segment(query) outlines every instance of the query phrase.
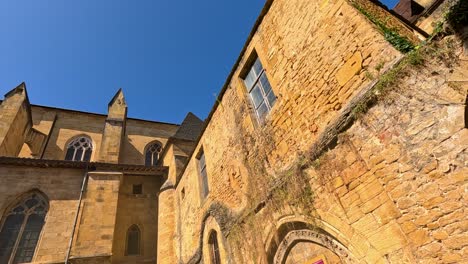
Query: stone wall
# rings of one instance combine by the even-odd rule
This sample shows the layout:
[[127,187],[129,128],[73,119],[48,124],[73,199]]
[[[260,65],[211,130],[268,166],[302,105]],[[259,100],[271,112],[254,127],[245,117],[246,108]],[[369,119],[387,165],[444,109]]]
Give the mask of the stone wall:
[[[158,210],[158,201],[157,196],[161,183],[161,178],[153,176],[124,175],[123,180],[120,187],[116,223],[113,241],[113,246],[112,263],[156,263],[157,244]],[[141,255],[137,256],[126,256],[125,250],[126,248],[126,238],[127,230],[133,225],[137,225],[141,232]],[[133,184],[142,184],[142,194],[133,194]]]
[[113,251],[113,242],[115,229],[120,185],[123,175],[122,173],[114,172],[89,172],[88,180],[86,186],[86,191],[83,197],[76,231],[74,235],[74,240],[71,255],[71,259],[76,258],[92,258],[98,256],[111,256]]
[[40,190],[49,200],[49,209],[43,229],[42,235],[38,244],[34,260],[38,262],[59,262],[64,260],[72,233],[73,223],[75,217],[84,171],[79,169],[60,169],[29,167],[0,166],[0,219],[7,208],[17,202],[18,197],[32,190]]
[[[259,161],[258,165],[275,164],[276,169],[284,167],[291,163],[300,151],[305,151],[325,126],[337,114],[344,104],[364,86],[370,82],[366,77],[366,72],[376,73],[376,65],[387,65],[400,56],[383,38],[368,21],[365,17],[345,1],[306,2],[302,1],[274,1],[252,40],[248,45],[223,97],[221,104],[214,113],[200,142],[177,188],[179,199],[178,219],[182,222],[177,233],[182,244],[179,249],[180,258],[186,262],[194,253],[194,249],[199,243],[199,234],[203,216],[210,206],[213,199],[237,212],[245,208],[247,203],[245,194],[252,179],[256,179],[258,171],[252,170],[245,161],[258,158],[259,152],[267,152],[267,160]],[[259,125],[251,109],[240,74],[254,50],[261,60],[274,91],[278,98],[265,126]],[[203,148],[205,154],[211,193],[205,202],[201,200],[196,154]],[[263,186],[251,186],[252,189],[261,189]],[[182,188],[185,193],[185,198],[181,199]]]
[[[37,106],[32,106],[32,127],[39,132],[50,137],[43,158],[50,159],[63,160],[65,156],[66,146],[72,138],[82,135],[87,135],[92,139],[94,148],[91,161],[97,161],[101,146],[106,116],[104,115],[95,114]],[[155,122],[128,118],[126,122],[125,135],[123,142],[120,148],[120,163],[129,164],[144,165],[144,155],[145,147],[150,143],[157,140],[164,146],[169,137],[173,136],[179,127],[178,125]],[[23,147],[18,156],[29,158],[33,157],[31,150],[24,142],[20,143]],[[55,117],[56,119],[55,124],[53,125]]]
[[[463,254],[466,243],[463,203],[467,200],[461,195],[466,187],[466,131],[463,121],[465,90],[457,88],[446,79],[454,66],[441,63],[455,58],[433,59],[420,68],[408,71],[385,101],[372,109],[342,135],[326,154],[307,169],[302,167],[304,156],[315,142],[343,112],[349,102],[374,85],[373,79],[392,67],[401,56],[360,13],[346,1],[288,1],[276,0],[272,5],[252,39],[227,85],[220,104],[212,113],[207,127],[176,188],[176,257],[184,263],[196,263],[206,257],[206,228],[220,229],[224,260],[228,263],[281,263],[280,254],[294,248],[294,259],[301,258],[301,252],[315,250],[309,245],[302,245],[298,248],[282,239],[299,239],[306,235],[310,241],[328,248],[345,263],[413,263],[419,261],[458,261]],[[255,118],[241,78],[253,51],[258,54],[278,100],[263,125],[259,124]],[[197,157],[202,151],[205,155],[210,193],[206,199],[200,196],[200,179]],[[434,53],[442,55],[448,46]],[[451,240],[446,237],[449,233],[455,237]],[[310,188],[309,196],[303,194]],[[443,197],[451,192],[451,198]]]

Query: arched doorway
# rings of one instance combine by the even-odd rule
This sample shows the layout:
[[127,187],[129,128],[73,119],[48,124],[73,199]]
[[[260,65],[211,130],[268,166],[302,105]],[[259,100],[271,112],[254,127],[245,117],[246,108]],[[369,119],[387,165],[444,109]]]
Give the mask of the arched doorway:
[[347,248],[325,231],[320,229],[311,229],[306,223],[300,222],[290,222],[282,225],[278,228],[275,236],[276,240],[271,242],[268,252],[268,263],[281,264],[296,264],[300,263],[307,264],[319,264],[342,263],[353,263],[352,258]]

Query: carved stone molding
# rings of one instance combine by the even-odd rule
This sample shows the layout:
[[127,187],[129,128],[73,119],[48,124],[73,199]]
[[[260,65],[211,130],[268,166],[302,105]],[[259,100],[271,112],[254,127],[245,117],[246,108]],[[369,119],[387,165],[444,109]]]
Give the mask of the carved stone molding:
[[284,238],[281,242],[276,252],[273,263],[276,264],[284,264],[287,258],[289,252],[294,245],[299,242],[312,242],[322,246],[330,250],[338,256],[339,256],[344,263],[355,263],[349,252],[347,248],[333,238],[325,234],[316,231],[304,229],[302,230],[298,230],[290,231]]

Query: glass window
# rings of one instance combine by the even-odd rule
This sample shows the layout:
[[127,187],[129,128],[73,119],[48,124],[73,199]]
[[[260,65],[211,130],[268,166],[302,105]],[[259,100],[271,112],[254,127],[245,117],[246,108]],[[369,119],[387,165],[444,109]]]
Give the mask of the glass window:
[[162,144],[159,142],[155,142],[151,143],[147,146],[145,156],[145,165],[148,166],[156,166],[159,159],[159,156],[162,150]]
[[201,192],[202,198],[205,198],[208,194],[209,193],[208,178],[206,168],[206,164],[205,157],[203,152],[201,152],[199,159],[199,168],[201,180]]
[[92,143],[90,139],[86,137],[80,137],[71,141],[68,145],[65,160],[76,161],[90,161],[93,147]]
[[276,97],[272,89],[259,58],[257,58],[248,73],[244,81],[255,109],[256,114],[260,121],[263,121],[275,103]]
[[6,218],[0,234],[0,263],[20,263],[31,262],[35,251],[44,222],[45,216],[48,209],[48,202],[43,196],[37,193],[33,193],[27,196],[14,207],[6,213]]
[[126,255],[140,255],[140,239],[141,233],[140,235],[140,230],[137,225],[133,225],[128,229],[127,234],[127,248]]
[[208,242],[210,254],[210,264],[220,264],[221,262],[220,254],[217,236],[217,232],[215,231],[211,231]]

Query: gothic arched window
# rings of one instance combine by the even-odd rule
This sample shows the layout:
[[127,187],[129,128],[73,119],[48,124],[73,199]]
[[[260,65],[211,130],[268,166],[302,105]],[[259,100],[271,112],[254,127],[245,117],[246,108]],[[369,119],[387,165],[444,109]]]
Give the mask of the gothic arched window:
[[31,262],[35,251],[48,209],[48,204],[47,199],[37,192],[35,192],[26,196],[16,205],[6,212],[4,220],[0,223],[1,227],[0,236],[0,263],[20,263]]
[[210,260],[210,264],[220,264],[221,262],[219,246],[217,236],[217,232],[213,230],[214,231],[211,231],[208,241],[209,250]]
[[133,255],[140,255],[140,241],[141,234],[140,230],[137,225],[133,225],[128,229],[127,233],[126,248],[126,255],[130,256]]
[[162,150],[162,144],[159,142],[152,142],[154,143],[150,143],[146,148],[145,155],[145,165],[148,166],[156,166],[157,162],[158,162],[159,156]]
[[82,136],[84,137],[79,137],[73,140],[68,144],[66,153],[65,160],[76,161],[90,161],[93,148],[92,141],[87,137]]

